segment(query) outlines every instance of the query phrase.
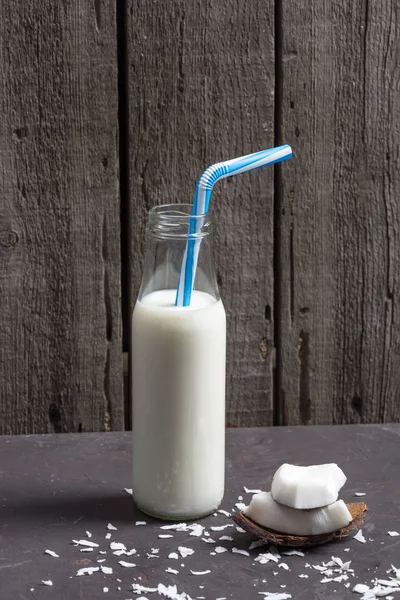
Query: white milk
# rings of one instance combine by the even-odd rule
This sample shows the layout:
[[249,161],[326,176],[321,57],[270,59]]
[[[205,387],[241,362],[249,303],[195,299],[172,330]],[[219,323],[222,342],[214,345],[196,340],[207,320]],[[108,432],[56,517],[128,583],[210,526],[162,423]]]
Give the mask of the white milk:
[[132,328],[133,442],[133,496],[139,507],[146,513],[167,518],[195,518],[211,512],[219,506],[224,492],[225,426],[225,373],[226,317],[222,302],[203,292],[193,291],[190,307],[174,307],[176,290],[155,291],[137,301],[133,314]]

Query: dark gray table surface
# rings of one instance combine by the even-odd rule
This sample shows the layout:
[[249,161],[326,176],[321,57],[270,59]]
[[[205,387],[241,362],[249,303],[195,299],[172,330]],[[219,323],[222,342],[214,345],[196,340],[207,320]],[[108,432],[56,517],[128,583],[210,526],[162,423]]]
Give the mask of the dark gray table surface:
[[[161,597],[156,593],[132,593],[132,582],[151,587],[176,584],[179,592],[184,592],[191,598],[249,600],[263,597],[259,592],[284,592],[296,599],[334,599],[360,597],[350,592],[356,582],[369,584],[374,577],[387,578],[386,571],[393,565],[400,568],[400,537],[390,537],[387,532],[400,529],[400,486],[399,475],[400,425],[376,425],[297,428],[271,428],[227,430],[226,493],[222,508],[231,510],[241,495],[247,504],[251,497],[242,487],[269,489],[272,473],[284,462],[303,464],[337,462],[349,478],[340,496],[347,502],[356,502],[355,492],[364,492],[369,509],[363,529],[367,542],[362,544],[351,538],[306,551],[306,557],[281,557],[291,570],[285,570],[272,562],[262,565],[253,559],[268,548],[253,549],[248,556],[232,553],[232,547],[247,550],[253,538],[230,527],[221,532],[212,531],[209,527],[228,524],[231,520],[221,514],[200,520],[215,540],[222,535],[234,536],[234,541],[218,542],[229,551],[212,557],[213,546],[186,532],[174,532],[171,539],[160,539],[162,522],[148,518],[136,510],[131,497],[122,489],[131,487],[131,446],[129,433],[83,434],[13,437],[0,437],[0,600],[33,599],[66,600],[103,598],[109,600],[143,597],[152,600]],[[350,561],[356,576],[349,579],[351,585],[347,590],[343,583],[320,583],[323,575],[305,564],[315,565],[330,560],[332,555]],[[90,576],[76,577],[77,569],[87,566],[99,566],[97,559],[107,558],[102,564],[114,568],[111,576],[98,571]],[[85,538],[87,529],[93,534],[91,540],[100,545],[92,552],[80,552],[71,540]],[[109,548],[110,541],[122,542],[129,548],[136,548],[138,556],[115,556]],[[179,545],[195,549],[194,555],[178,560],[167,558]],[[105,538],[109,521],[117,528],[109,541]],[[136,568],[125,568],[118,564],[119,559],[134,562]],[[147,558],[151,548],[159,549],[158,558]],[[210,574],[197,576],[190,571],[212,570]],[[56,551],[58,559],[43,553],[46,549]],[[51,579],[53,587],[45,587],[40,581]],[[165,571],[168,567],[179,570],[176,576]],[[135,526],[135,520],[146,520],[146,526]],[[299,578],[299,574],[307,574],[309,578]]]

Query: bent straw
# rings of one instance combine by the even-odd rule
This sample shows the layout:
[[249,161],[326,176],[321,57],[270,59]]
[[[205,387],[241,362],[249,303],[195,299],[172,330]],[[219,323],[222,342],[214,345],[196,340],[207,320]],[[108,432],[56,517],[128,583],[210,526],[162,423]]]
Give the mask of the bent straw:
[[[200,216],[208,212],[212,189],[216,182],[229,176],[234,175],[286,160],[292,158],[292,151],[290,145],[285,145],[264,150],[248,155],[232,159],[221,163],[217,163],[207,168],[200,177],[197,183],[192,212],[193,216]],[[201,228],[201,223],[195,223],[200,219],[190,219],[188,239],[182,264],[175,305],[180,306],[189,306],[193,287],[201,239],[195,239]]]

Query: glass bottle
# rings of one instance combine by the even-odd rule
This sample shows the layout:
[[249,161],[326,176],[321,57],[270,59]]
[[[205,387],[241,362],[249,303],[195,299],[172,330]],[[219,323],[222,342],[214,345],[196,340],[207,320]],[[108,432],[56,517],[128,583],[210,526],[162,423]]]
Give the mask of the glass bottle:
[[[144,267],[140,291],[133,313],[132,324],[133,486],[133,497],[140,509],[149,515],[167,519],[196,519],[213,511],[219,506],[224,493],[225,447],[225,394],[226,316],[218,289],[211,251],[212,222],[209,215],[191,216],[192,205],[176,204],[153,207],[149,213],[146,235],[146,247]],[[174,306],[183,256],[189,236],[201,240],[190,306],[182,307]],[[189,234],[189,222],[196,218],[196,234]]]

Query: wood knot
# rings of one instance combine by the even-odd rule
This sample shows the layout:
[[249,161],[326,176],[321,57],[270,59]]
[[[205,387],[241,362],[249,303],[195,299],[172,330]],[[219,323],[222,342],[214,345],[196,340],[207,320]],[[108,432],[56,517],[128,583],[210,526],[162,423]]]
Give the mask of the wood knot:
[[18,244],[19,240],[19,237],[16,231],[0,231],[0,245],[6,248],[10,248],[14,247]]

